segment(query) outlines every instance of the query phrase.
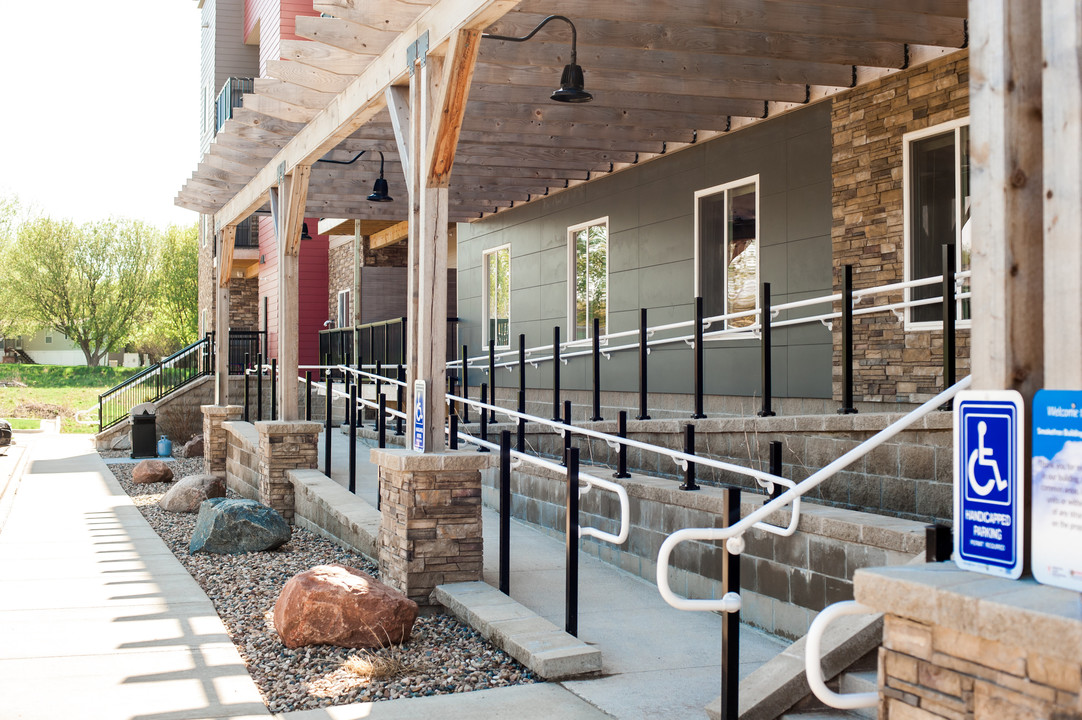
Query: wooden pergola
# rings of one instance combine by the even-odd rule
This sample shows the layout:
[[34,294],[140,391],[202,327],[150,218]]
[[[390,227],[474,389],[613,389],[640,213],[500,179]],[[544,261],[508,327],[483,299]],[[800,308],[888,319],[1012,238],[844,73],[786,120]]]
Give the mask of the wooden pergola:
[[[210,150],[178,195],[177,204],[214,217],[220,252],[219,327],[226,327],[234,226],[256,211],[272,209],[279,236],[280,337],[295,334],[297,255],[302,217],[315,215],[409,224],[409,378],[427,381],[427,426],[442,429],[447,223],[474,220],[709,139],[971,44],[975,195],[985,198],[980,248],[996,262],[974,267],[974,293],[992,293],[1008,306],[1041,294],[1041,281],[1003,271],[1020,257],[1015,245],[1041,246],[1041,182],[1016,184],[1020,151],[1036,129],[1037,147],[1026,177],[1041,177],[1041,118],[1030,114],[1034,80],[1018,91],[1019,78],[1035,75],[1036,101],[1040,106],[1041,50],[1057,35],[1063,45],[1077,48],[1080,0],[1044,0],[1044,41],[1035,3],[1024,0],[988,0],[973,4],[982,15],[970,19],[967,0],[654,0],[648,3],[631,0],[321,0],[314,5],[325,17],[297,17],[297,34],[307,40],[282,42],[282,54],[217,134]],[[1009,351],[989,370],[978,363],[985,354],[974,351],[974,364],[986,387],[1016,387],[1018,365],[1035,366],[1012,331],[1032,339],[1032,302],[1015,319],[1007,309],[995,316],[997,338]],[[578,30],[578,61],[594,99],[589,104],[560,104],[548,99],[569,59],[571,34],[567,24],[553,22],[525,44],[483,39],[482,33],[523,36],[550,14],[568,15]],[[282,417],[296,419],[296,343],[280,343]],[[1063,141],[1078,148],[1078,57],[1055,69],[1072,79],[1073,125],[1063,130]],[[378,172],[381,151],[395,203],[369,203],[365,199]],[[1080,207],[1078,178],[1073,176],[1062,200]],[[1025,208],[998,202],[1016,190],[1028,199]],[[428,432],[427,450],[442,449],[442,432]],[[367,154],[351,165],[320,163],[323,157],[346,161],[362,150]],[[974,321],[974,345],[981,339],[980,321]],[[1072,268],[1082,267],[1077,249]],[[403,226],[387,231],[401,238]]]

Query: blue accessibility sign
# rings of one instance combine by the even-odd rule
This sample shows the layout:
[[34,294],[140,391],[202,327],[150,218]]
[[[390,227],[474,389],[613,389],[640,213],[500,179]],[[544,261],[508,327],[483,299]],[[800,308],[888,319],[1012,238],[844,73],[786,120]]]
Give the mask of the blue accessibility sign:
[[416,452],[423,453],[425,450],[426,414],[426,384],[424,380],[416,380],[414,384],[414,394],[413,401],[414,409],[412,421],[412,449]]
[[961,568],[1009,578],[1019,578],[1023,569],[1024,488],[1022,423],[1024,418],[1022,397],[1015,391],[971,391],[959,393],[954,402],[954,508],[955,520],[954,549],[955,561]]

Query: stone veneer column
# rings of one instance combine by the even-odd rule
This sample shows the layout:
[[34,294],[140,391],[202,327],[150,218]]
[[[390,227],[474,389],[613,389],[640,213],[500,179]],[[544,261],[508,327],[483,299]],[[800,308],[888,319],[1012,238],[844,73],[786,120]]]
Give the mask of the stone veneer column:
[[292,522],[294,515],[294,488],[286,474],[287,470],[317,468],[318,455],[317,440],[323,425],[315,422],[261,421],[254,424],[258,434],[258,469],[260,502],[278,511],[287,521]]
[[229,405],[225,406],[211,405],[202,405],[201,409],[203,414],[204,456],[204,472],[224,476],[226,471],[226,464],[228,440],[226,431],[222,427],[222,422],[240,420],[243,414],[243,407]]
[[382,519],[378,536],[379,566],[382,581],[398,589],[420,605],[432,605],[429,597],[436,586],[445,583],[483,580],[483,550],[481,508],[481,469],[489,466],[489,456],[473,452],[449,452],[421,454],[401,449],[372,449],[370,459],[379,466]]
[[965,718],[1016,720],[1039,718],[1082,719],[1082,605],[1077,592],[1038,584],[1030,578],[1014,581],[960,570],[951,562],[934,564],[858,570],[855,576],[855,600],[885,614],[883,642],[879,652],[879,718],[883,720],[933,720]]

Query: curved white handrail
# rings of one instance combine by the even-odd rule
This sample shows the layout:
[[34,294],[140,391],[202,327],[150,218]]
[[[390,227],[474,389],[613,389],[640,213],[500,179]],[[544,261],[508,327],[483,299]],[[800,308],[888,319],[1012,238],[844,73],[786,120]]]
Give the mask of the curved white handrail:
[[843,601],[824,608],[810,624],[806,637],[805,662],[805,671],[811,691],[822,702],[831,707],[841,709],[854,709],[874,706],[878,701],[878,692],[841,694],[833,692],[826,684],[823,675],[821,661],[821,642],[827,626],[839,617],[858,614],[877,614],[874,609],[853,601]]
[[714,611],[729,612],[719,600],[682,598],[671,591],[669,584],[669,558],[674,548],[680,543],[694,540],[723,541],[727,552],[739,555],[744,549],[743,533],[771,514],[815,488],[824,481],[883,443],[897,435],[921,418],[937,409],[959,392],[972,384],[972,377],[968,376],[846,453],[777,497],[769,501],[731,526],[719,528],[686,528],[669,535],[663,542],[658,555],[656,578],[659,592],[669,605],[681,610]]

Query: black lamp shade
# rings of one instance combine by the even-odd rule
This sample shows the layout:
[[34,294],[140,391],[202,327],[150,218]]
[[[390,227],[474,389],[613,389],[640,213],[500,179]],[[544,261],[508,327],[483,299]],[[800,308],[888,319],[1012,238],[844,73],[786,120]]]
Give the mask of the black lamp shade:
[[302,227],[301,240],[311,240],[312,236],[309,233],[307,223],[302,223]]
[[552,93],[551,100],[569,103],[582,103],[592,101],[592,95],[584,90],[584,74],[581,67],[576,64],[569,64],[564,67],[561,79],[561,87]]
[[385,178],[381,177],[375,181],[372,193],[366,199],[372,202],[392,202],[393,198],[388,195],[388,184]]

